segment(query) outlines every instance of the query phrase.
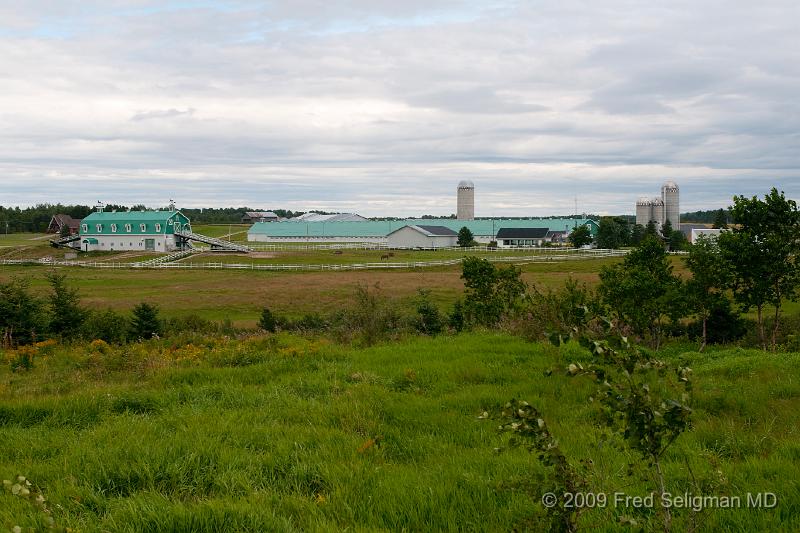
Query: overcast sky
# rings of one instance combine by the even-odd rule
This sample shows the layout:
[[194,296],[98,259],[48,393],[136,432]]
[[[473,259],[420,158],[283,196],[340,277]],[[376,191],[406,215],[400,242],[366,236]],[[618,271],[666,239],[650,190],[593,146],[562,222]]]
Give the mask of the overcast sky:
[[182,207],[238,206],[353,211],[369,216],[454,213],[457,181],[470,178],[476,185],[477,216],[561,214],[579,212],[632,213],[639,195],[658,195],[661,183],[670,178],[681,186],[681,211],[727,206],[733,194],[762,195],[774,186],[800,200],[800,3],[795,0],[544,1],[374,0],[213,1],[191,0],[0,0],[0,205],[29,205],[42,202],[164,205],[172,198]]

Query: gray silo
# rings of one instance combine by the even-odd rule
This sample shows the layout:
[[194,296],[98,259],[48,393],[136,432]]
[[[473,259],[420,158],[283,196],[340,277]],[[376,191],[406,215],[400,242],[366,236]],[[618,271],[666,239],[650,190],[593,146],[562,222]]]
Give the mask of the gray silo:
[[458,184],[457,191],[457,220],[474,220],[474,185],[472,181],[467,180],[463,180]]
[[636,203],[636,224],[646,226],[652,218],[652,202],[650,198],[646,197],[640,197]]
[[663,221],[669,220],[674,230],[680,230],[680,216],[679,193],[679,187],[674,181],[668,181],[662,186],[661,191],[664,207],[664,216]]
[[662,198],[655,197],[651,199],[651,218],[655,223],[657,228],[659,228],[663,225],[664,221],[664,202]]

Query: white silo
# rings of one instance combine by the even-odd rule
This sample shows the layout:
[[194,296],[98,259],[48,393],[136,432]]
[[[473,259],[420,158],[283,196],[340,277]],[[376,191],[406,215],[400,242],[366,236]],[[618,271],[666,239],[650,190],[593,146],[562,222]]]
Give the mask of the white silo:
[[457,220],[474,220],[474,185],[472,181],[467,180],[463,180],[459,182],[457,189]]
[[662,186],[661,191],[664,207],[664,217],[663,221],[669,220],[674,230],[680,230],[680,216],[679,193],[679,187],[674,181],[668,181]]
[[650,198],[646,197],[640,197],[636,203],[636,224],[646,226],[652,218],[652,203]]

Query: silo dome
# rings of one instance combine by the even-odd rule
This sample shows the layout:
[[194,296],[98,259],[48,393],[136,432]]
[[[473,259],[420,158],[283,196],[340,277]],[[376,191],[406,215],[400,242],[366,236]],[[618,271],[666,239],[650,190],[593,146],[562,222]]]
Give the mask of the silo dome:
[[652,200],[648,197],[642,196],[637,201],[637,205],[651,205]]
[[670,181],[665,182],[663,185],[663,189],[665,189],[678,190],[678,186],[675,182],[670,180]]
[[465,188],[474,189],[474,184],[472,181],[468,180],[463,180],[459,182],[458,187],[459,188]]

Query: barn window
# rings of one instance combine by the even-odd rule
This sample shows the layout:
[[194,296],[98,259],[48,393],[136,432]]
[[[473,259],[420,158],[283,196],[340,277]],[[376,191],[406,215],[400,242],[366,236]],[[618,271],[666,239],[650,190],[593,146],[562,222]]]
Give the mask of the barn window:
[[125,228],[126,232],[131,232],[132,228],[131,224],[127,223],[129,224],[125,224]]
[[96,224],[96,230],[97,232],[101,232],[103,227],[102,224]]
[[111,224],[111,229],[112,233],[116,233],[117,231],[117,225],[115,224]]
[[84,233],[88,232],[88,224],[82,224],[82,230]]
[[156,223],[155,226],[155,230],[156,232],[160,232],[161,230],[161,225],[160,223]]
[[146,224],[142,223],[140,225],[140,231],[145,232],[146,230]]

